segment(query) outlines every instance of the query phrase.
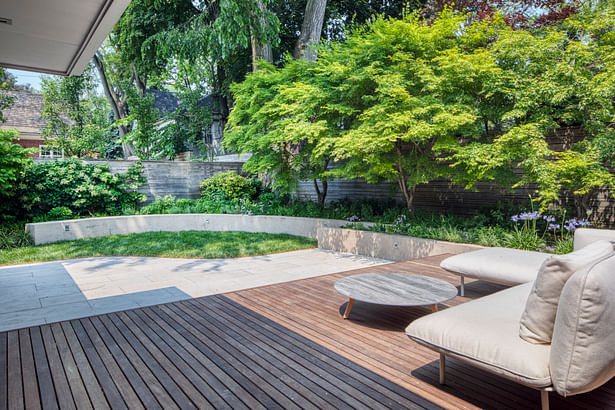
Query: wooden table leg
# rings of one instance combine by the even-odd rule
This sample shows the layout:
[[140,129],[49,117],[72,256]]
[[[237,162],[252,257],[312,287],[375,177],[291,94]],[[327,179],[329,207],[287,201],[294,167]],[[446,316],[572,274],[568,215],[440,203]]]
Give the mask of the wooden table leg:
[[431,307],[433,313],[434,313],[438,311],[438,305],[436,304],[432,304]]
[[350,298],[344,313],[343,318],[346,319],[347,319],[350,313],[355,302],[355,300],[351,298]]

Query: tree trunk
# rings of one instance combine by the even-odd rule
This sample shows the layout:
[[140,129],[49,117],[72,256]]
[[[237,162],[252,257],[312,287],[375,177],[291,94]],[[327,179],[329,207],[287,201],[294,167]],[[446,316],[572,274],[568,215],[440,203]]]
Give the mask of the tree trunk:
[[[102,57],[98,53],[93,56],[94,64],[99,74],[105,95],[112,109],[116,121],[127,117],[127,110],[125,104],[114,91],[110,86],[104,67]],[[123,155],[125,159],[135,154],[134,148],[131,143],[124,141],[124,137],[128,131],[127,126],[118,126],[118,130],[122,144]]]
[[131,66],[133,73],[135,84],[140,96],[142,97],[145,95],[146,85],[145,81],[141,78],[137,72],[136,68],[133,63]]
[[322,191],[320,188],[318,183],[318,179],[315,178],[313,181],[315,189],[317,194],[318,202],[321,206],[325,206],[325,201],[328,189],[328,183],[325,179],[321,181],[322,187]]
[[299,38],[297,41],[293,55],[295,59],[303,59],[311,61],[315,61],[317,56],[314,46],[317,45],[320,40],[324,18],[327,0],[308,0],[306,6],[304,17]]
[[253,36],[251,40],[252,44],[252,71],[259,71],[260,67],[257,62],[261,59],[269,63],[272,63],[273,57],[272,49],[270,44],[262,45],[259,44]]
[[[273,63],[273,56],[271,44],[268,43],[264,44],[260,41],[253,35],[251,36],[252,56],[252,71],[257,71],[261,68],[258,65],[258,60],[261,59],[269,63]],[[262,1],[258,1],[257,3],[260,10],[264,13],[266,9]],[[259,24],[263,27],[267,24],[262,17],[259,20]]]
[[594,189],[590,189],[587,193],[579,195],[573,195],[576,214],[576,217],[581,218],[588,218],[589,220],[591,208],[591,200],[594,195],[597,191]]
[[407,182],[405,178],[406,177],[399,176],[398,179],[399,185],[402,192],[406,201],[408,211],[412,211],[414,197],[415,197],[416,186],[415,186],[408,188],[407,186]]

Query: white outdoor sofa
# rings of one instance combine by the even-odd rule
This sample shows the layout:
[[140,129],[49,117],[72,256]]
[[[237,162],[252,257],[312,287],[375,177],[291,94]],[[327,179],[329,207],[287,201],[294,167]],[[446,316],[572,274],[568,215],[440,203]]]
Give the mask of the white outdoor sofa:
[[[498,247],[491,247],[452,256],[442,261],[440,265],[443,269],[460,276],[460,295],[465,297],[465,277],[472,278],[507,285],[516,285],[533,281],[543,262],[552,255],[546,253]],[[603,239],[610,240],[615,240],[615,230],[582,228],[575,231],[574,238],[574,251],[581,249],[591,242]]]
[[[615,231],[582,229],[575,234],[575,253],[552,258],[531,272],[529,267],[538,264],[538,256],[530,252],[525,264],[521,257],[525,254],[516,254],[521,273],[518,278],[529,278],[530,282],[524,283],[466,303],[425,316],[414,321],[407,327],[406,332],[411,339],[440,353],[440,383],[445,384],[445,358],[450,356],[500,376],[541,391],[542,409],[549,409],[548,392],[555,391],[564,397],[594,390],[615,376]],[[491,253],[486,249],[468,253],[487,258],[493,256],[510,264],[498,265],[498,261],[475,260],[474,266],[483,270],[467,276],[491,279],[497,276],[489,271],[508,271],[507,283],[515,281],[512,253]],[[529,308],[539,320],[534,322],[549,330],[548,342],[528,340],[525,328]],[[537,290],[541,285],[550,294],[553,312],[550,320],[544,319],[545,309],[536,305]],[[599,258],[587,259],[575,265],[575,255],[604,244],[606,250]],[[560,280],[556,287],[543,278],[552,275],[549,280]],[[560,275],[561,266],[568,267],[567,275]],[[558,268],[549,274],[549,266]]]

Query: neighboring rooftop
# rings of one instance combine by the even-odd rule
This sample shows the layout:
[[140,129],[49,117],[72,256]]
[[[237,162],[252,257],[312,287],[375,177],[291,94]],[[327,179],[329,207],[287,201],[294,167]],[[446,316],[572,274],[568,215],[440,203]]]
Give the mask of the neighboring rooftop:
[[158,112],[160,116],[164,116],[170,113],[175,112],[181,103],[177,96],[174,93],[167,91],[152,89],[148,89],[144,92],[147,94],[153,95],[154,99],[154,107]]
[[40,129],[47,124],[41,115],[43,108],[43,96],[40,94],[36,94],[26,91],[8,91],[3,93],[14,97],[13,106],[3,111],[3,116],[7,119],[5,123],[0,124],[0,129],[11,129],[15,128],[20,134],[20,139],[37,139],[41,138]]

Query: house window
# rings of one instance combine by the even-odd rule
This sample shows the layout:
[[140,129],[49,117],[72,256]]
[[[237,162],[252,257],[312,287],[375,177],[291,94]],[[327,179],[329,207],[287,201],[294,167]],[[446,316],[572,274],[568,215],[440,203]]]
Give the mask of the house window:
[[63,149],[58,147],[48,146],[40,146],[40,158],[49,159],[53,159],[64,158],[64,156]]

